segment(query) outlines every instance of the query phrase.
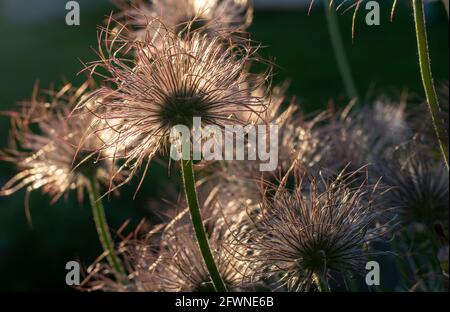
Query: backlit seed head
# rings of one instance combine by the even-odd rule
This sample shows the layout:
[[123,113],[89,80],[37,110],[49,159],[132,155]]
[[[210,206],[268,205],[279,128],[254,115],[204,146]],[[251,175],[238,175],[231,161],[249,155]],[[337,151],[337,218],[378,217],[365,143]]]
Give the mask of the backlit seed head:
[[70,190],[77,189],[80,200],[83,195],[83,190],[88,184],[90,179],[94,179],[108,185],[112,182],[109,178],[114,166],[110,159],[102,160],[97,151],[102,144],[101,140],[92,133],[93,116],[83,118],[69,117],[75,103],[84,97],[89,87],[87,82],[78,89],[68,84],[58,91],[39,92],[36,86],[33,97],[30,101],[20,103],[21,110],[10,113],[12,126],[10,146],[0,153],[1,159],[12,163],[18,167],[19,173],[6,183],[0,191],[0,195],[10,195],[23,188],[29,192],[40,189],[52,197],[52,202],[56,201]]
[[[118,21],[128,25],[124,34],[132,40],[145,41],[147,36],[153,37],[156,32],[166,29],[180,36],[185,37],[191,36],[194,33],[206,34],[212,37],[220,37],[226,40],[241,41],[246,38],[245,31],[252,23],[253,15],[253,8],[250,0],[156,0],[151,3],[147,3],[143,1],[136,1],[130,6],[123,6],[122,10],[118,15]],[[155,25],[155,20],[161,21],[159,22],[165,26]]]
[[262,272],[279,279],[280,285],[294,291],[310,290],[319,276],[323,283],[327,284],[331,274],[337,272],[343,274],[364,271],[367,254],[372,252],[366,250],[368,244],[385,233],[389,227],[387,223],[379,227],[374,227],[374,221],[380,218],[380,210],[375,207],[376,186],[361,183],[358,187],[351,186],[355,175],[341,176],[335,180],[318,179],[301,175],[297,177],[297,187],[293,190],[282,190],[274,197],[268,198],[262,202],[261,216],[255,221],[254,242],[256,253],[255,260],[263,264],[265,268]]
[[[169,143],[171,128],[178,125],[192,126],[194,117],[201,117],[203,125],[216,125],[222,128],[226,125],[242,124],[240,117],[242,112],[264,112],[266,104],[263,97],[252,93],[267,81],[268,75],[253,75],[246,71],[248,63],[253,60],[253,48],[246,45],[225,46],[216,38],[209,39],[197,33],[185,41],[171,33],[159,34],[162,38],[162,45],[158,46],[151,40],[133,43],[134,56],[132,60],[121,58],[119,51],[114,51],[113,43],[117,37],[112,33],[104,32],[105,49],[100,51],[101,60],[92,64],[92,69],[103,67],[109,74],[107,81],[112,83],[115,87],[103,87],[91,94],[87,102],[81,102],[77,108],[87,107],[85,103],[94,102],[98,104],[92,111],[101,122],[110,126],[109,132],[115,133],[105,148],[125,151],[116,157],[125,159],[124,168],[129,166],[134,174],[142,163],[150,161],[157,153],[166,151]],[[103,100],[96,101],[97,97]]]
[[[267,110],[262,113],[263,119],[253,113],[243,115],[242,119],[249,123],[259,125],[276,125],[279,130],[278,141],[278,167],[272,172],[261,172],[260,168],[261,160],[251,161],[227,161],[212,163],[203,170],[210,173],[205,180],[209,180],[210,185],[220,185],[215,189],[224,198],[229,198],[223,202],[231,202],[239,200],[243,203],[243,207],[249,208],[261,201],[261,185],[269,185],[270,190],[283,183],[285,188],[289,181],[283,181],[283,177],[295,168],[302,168],[307,169],[315,166],[321,158],[319,146],[320,139],[319,135],[320,123],[324,121],[327,114],[315,114],[306,118],[295,101],[287,102],[285,94],[288,84],[275,87],[265,98]],[[257,94],[263,90],[256,90]]]
[[358,170],[364,166],[374,163],[378,157],[407,142],[412,139],[413,133],[410,126],[407,121],[406,108],[404,104],[392,104],[385,99],[380,99],[372,106],[365,106],[362,108],[355,108],[350,105],[338,114],[334,114],[329,123],[325,124],[318,135],[320,136],[319,147],[321,158],[319,162],[320,167],[332,171],[335,175],[345,169],[350,172]]
[[[205,265],[201,254],[191,225],[174,228],[172,232],[167,235],[163,243],[165,263],[159,275],[161,279],[161,285],[165,291],[192,291],[197,292],[214,291],[214,288]],[[240,291],[252,288],[254,273],[254,268],[252,263],[248,261],[248,254],[249,250],[243,242],[238,239],[238,234],[233,228],[224,230],[228,225],[224,223],[222,224],[216,224],[212,230],[209,240],[217,266],[225,284],[230,291]]]
[[[170,222],[164,225],[156,240],[145,239],[126,242],[122,249],[126,250],[124,258],[129,268],[129,282],[125,285],[119,283],[110,276],[111,269],[107,263],[94,266],[98,269],[92,270],[89,283],[92,289],[107,291],[170,292],[209,292],[215,290],[201,255],[188,213],[183,211]],[[246,241],[244,233],[248,232],[247,225],[243,221],[246,217],[245,213],[240,213],[240,219],[235,217],[232,223],[221,217],[216,219],[208,213],[213,209],[206,209],[203,213],[206,218],[205,224],[211,249],[220,273],[229,291],[240,291],[251,290],[260,285],[256,274],[257,264],[249,261],[249,256],[252,251]]]
[[449,176],[444,164],[439,161],[434,161],[432,157],[416,141],[402,148],[394,151],[390,156],[380,160],[376,167],[382,177],[382,182],[393,189],[385,195],[390,206],[397,208],[404,224],[423,224],[431,227],[437,222],[448,224],[449,210]]

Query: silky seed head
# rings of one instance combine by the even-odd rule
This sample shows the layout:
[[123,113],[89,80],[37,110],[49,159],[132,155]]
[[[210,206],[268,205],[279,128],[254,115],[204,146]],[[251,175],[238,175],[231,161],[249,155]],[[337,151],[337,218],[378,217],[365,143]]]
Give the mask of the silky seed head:
[[[125,287],[109,277],[110,268],[108,263],[98,264],[94,267],[102,269],[92,270],[89,283],[92,288],[105,291],[174,292],[211,292],[215,290],[201,255],[188,213],[182,212],[170,222],[162,227],[162,232],[158,234],[157,243],[150,241],[147,234],[146,239],[125,242],[122,249],[127,250],[124,254],[124,261],[129,269],[129,281]],[[215,216],[210,216],[211,207],[202,212],[206,217],[207,234],[213,255],[220,273],[229,291],[241,291],[250,290],[259,285],[259,281],[256,275],[257,268],[256,264],[249,261],[250,249],[244,238],[248,230],[245,225],[236,219],[231,223]],[[245,214],[240,213],[244,219]]]
[[[126,36],[133,40],[141,41],[145,41],[147,36],[153,37],[157,31],[158,32],[167,30],[185,38],[190,36],[195,33],[205,34],[212,38],[216,37],[220,37],[226,40],[241,41],[245,39],[245,31],[251,24],[253,17],[253,8],[250,0],[156,0],[150,4],[143,1],[136,1],[132,6],[124,6],[121,11],[117,16],[119,23],[127,24]],[[159,21],[155,26],[155,19]]]
[[77,101],[81,99],[88,87],[88,83],[77,89],[68,84],[57,92],[53,91],[39,93],[36,88],[33,100],[21,103],[21,111],[12,113],[12,127],[10,147],[2,151],[0,156],[4,160],[15,164],[20,172],[4,185],[0,193],[2,195],[10,195],[23,188],[28,192],[40,189],[52,196],[53,203],[70,190],[77,189],[81,200],[84,189],[92,178],[100,181],[107,185],[111,183],[109,175],[114,166],[111,160],[102,160],[96,151],[102,145],[101,141],[91,132],[92,116],[83,118],[70,117],[71,110]]
[[[265,112],[265,100],[252,92],[266,82],[267,75],[253,75],[246,71],[247,64],[253,60],[254,49],[247,45],[225,46],[217,38],[210,39],[196,33],[186,41],[170,33],[161,34],[163,43],[160,47],[151,40],[133,43],[133,49],[136,59],[123,59],[114,50],[115,34],[105,32],[105,51],[100,51],[101,60],[92,64],[92,69],[103,67],[111,76],[106,80],[114,84],[114,88],[106,87],[101,88],[90,95],[87,102],[99,104],[92,110],[100,121],[110,126],[109,132],[114,132],[113,138],[103,148],[119,149],[125,152],[115,156],[125,159],[124,167],[131,167],[134,173],[144,161],[148,161],[159,152],[164,152],[168,146],[171,128],[177,125],[192,126],[193,118],[200,117],[203,125],[216,125],[222,128],[226,125],[242,124],[240,117],[242,112]],[[84,108],[86,102],[81,102],[77,108]],[[96,101],[97,97],[103,100]]]
[[375,203],[371,195],[375,194],[376,187],[365,184],[355,187],[351,186],[353,176],[341,177],[334,181],[320,180],[305,176],[296,178],[298,184],[294,190],[279,190],[276,196],[268,198],[262,203],[260,219],[255,220],[256,228],[254,234],[256,260],[264,264],[263,274],[271,275],[279,279],[280,285],[294,291],[310,290],[318,276],[327,284],[331,273],[336,272],[344,274],[363,271],[367,255],[365,247],[372,241],[382,235],[389,228],[386,223],[382,228],[374,226],[374,220],[379,218],[379,209],[375,209]]
[[389,205],[396,208],[405,224],[424,224],[431,227],[437,222],[448,223],[449,211],[449,176],[444,164],[439,161],[434,161],[430,155],[429,156],[420,144],[413,142],[406,146],[395,151],[378,162],[376,167],[382,177],[382,182],[393,189],[384,196]]
[[337,114],[333,113],[329,123],[327,123],[319,130],[318,134],[321,139],[318,143],[318,148],[320,157],[319,166],[336,174],[345,169],[350,172],[359,170],[361,168],[376,161],[378,157],[407,142],[413,137],[413,133],[407,121],[406,107],[404,103],[395,104],[386,99],[381,98],[372,106],[365,106],[361,108],[349,106]]

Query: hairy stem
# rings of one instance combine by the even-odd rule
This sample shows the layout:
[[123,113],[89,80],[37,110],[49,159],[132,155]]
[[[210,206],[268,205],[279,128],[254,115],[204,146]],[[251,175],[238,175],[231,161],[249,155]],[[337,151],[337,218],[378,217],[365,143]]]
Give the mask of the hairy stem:
[[434,84],[431,67],[426,29],[423,0],[413,0],[415,25],[418,49],[420,67],[423,85],[426,96],[428,106],[434,128],[447,169],[449,169],[449,149],[448,142],[446,139],[446,131],[445,131],[442,119],[440,118],[441,110],[440,110],[438,98]]
[[216,291],[221,292],[226,292],[227,290],[214,260],[206,234],[201,215],[195,183],[195,179],[192,160],[181,160],[181,164],[184,187],[188,204],[192,222],[195,232],[198,244],[207,269]]
[[332,45],[341,77],[343,81],[346,90],[347,96],[351,99],[359,99],[359,95],[357,89],[350,66],[346,52],[344,47],[342,35],[340,31],[339,25],[335,10],[330,7],[330,0],[325,0],[324,3],[326,17]]
[[90,202],[92,207],[93,216],[100,242],[106,255],[107,260],[113,269],[119,281],[122,281],[125,275],[125,271],[120,260],[117,256],[114,245],[107,222],[103,204],[100,198],[99,192],[98,183],[93,177],[89,182],[90,182],[88,190]]

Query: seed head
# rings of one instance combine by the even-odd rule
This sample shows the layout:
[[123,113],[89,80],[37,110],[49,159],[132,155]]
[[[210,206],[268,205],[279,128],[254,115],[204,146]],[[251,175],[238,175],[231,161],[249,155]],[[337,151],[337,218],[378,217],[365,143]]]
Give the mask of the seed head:
[[[166,237],[166,241],[164,247],[166,250],[165,260],[166,264],[159,275],[162,280],[161,284],[165,291],[192,291],[196,292],[215,291],[197,244],[191,225],[185,225],[187,226],[175,228],[173,233]],[[231,291],[240,291],[248,289],[252,286],[254,272],[251,264],[248,260],[248,255],[249,249],[237,237],[233,230],[219,230],[217,226],[213,231],[209,240],[219,271],[227,287]]]
[[268,198],[262,203],[261,216],[255,223],[256,228],[254,234],[256,261],[262,262],[265,268],[264,273],[280,278],[280,285],[294,291],[310,290],[319,277],[322,282],[327,284],[332,273],[339,273],[344,274],[364,271],[367,244],[385,233],[387,225],[378,228],[374,227],[375,220],[379,218],[379,212],[372,197],[376,192],[376,187],[365,184],[355,187],[351,187],[353,175],[339,177],[335,181],[319,180],[313,177],[303,176],[297,176],[298,185],[293,191],[283,190],[275,197]]
[[[261,97],[252,95],[252,92],[267,80],[267,76],[253,75],[244,70],[252,59],[254,50],[250,47],[245,45],[229,47],[222,44],[217,38],[209,39],[197,33],[187,40],[183,40],[171,33],[160,34],[163,38],[161,46],[156,46],[153,41],[137,42],[133,43],[136,59],[128,60],[119,57],[119,51],[114,51],[113,47],[116,37],[107,32],[100,36],[105,35],[106,54],[102,49],[99,53],[101,60],[92,64],[91,70],[101,65],[110,75],[107,81],[114,84],[113,88],[103,87],[91,94],[88,100],[99,104],[93,111],[97,118],[109,126],[115,135],[104,148],[125,150],[120,157],[126,160],[122,168],[131,167],[131,172],[135,173],[142,163],[150,161],[157,153],[166,151],[170,137],[171,128],[178,125],[193,126],[193,117],[201,117],[203,125],[216,125],[221,128],[228,124],[243,124],[239,117],[242,112],[263,112],[265,104]],[[83,101],[78,107],[86,107]],[[96,102],[96,98],[104,99]]]
[[[144,41],[147,36],[154,36],[156,32],[166,29],[186,38],[194,33],[206,34],[212,37],[220,37],[226,40],[241,41],[245,38],[245,30],[249,27],[252,22],[253,16],[253,8],[250,0],[245,0],[156,0],[150,4],[143,1],[137,1],[131,6],[127,6],[123,7],[122,11],[118,16],[119,21],[123,20],[128,25],[125,32],[127,37],[133,40]],[[165,26],[157,25],[155,26],[155,19]]]
[[330,123],[323,126],[318,135],[323,139],[319,141],[319,146],[321,158],[319,163],[320,167],[325,168],[337,174],[345,169],[350,172],[357,171],[368,164],[372,164],[382,155],[409,141],[413,137],[413,133],[407,121],[406,110],[406,105],[391,104],[386,100],[380,99],[372,106],[365,106],[360,109],[349,106],[344,110],[338,114],[332,117]]
[[[126,286],[119,284],[107,276],[110,271],[105,263],[106,269],[96,271],[92,276],[96,280],[90,283],[93,288],[108,291],[179,292],[206,292],[215,291],[198,246],[188,214],[182,213],[171,222],[166,224],[157,244],[147,239],[125,243],[124,247],[127,251],[126,262],[130,268],[130,281]],[[230,224],[223,218],[213,220],[207,217],[206,225],[208,230],[209,242],[220,273],[228,289],[232,291],[243,291],[252,289],[259,285],[256,279],[255,264],[249,261],[250,250],[240,234],[245,233],[246,229],[242,221]],[[207,208],[206,213],[212,210]],[[246,216],[241,213],[242,219]]]
[[68,84],[57,92],[53,91],[39,93],[36,86],[32,100],[21,103],[21,111],[10,113],[12,126],[10,147],[0,152],[1,159],[13,163],[18,167],[19,173],[10,180],[2,187],[0,195],[10,195],[25,187],[28,192],[40,189],[52,197],[52,202],[56,201],[70,190],[76,189],[81,200],[84,188],[88,185],[90,179],[95,179],[107,185],[110,183],[110,172],[114,166],[110,160],[100,160],[101,156],[97,154],[97,150],[102,144],[101,139],[92,134],[92,117],[78,118],[69,118],[72,109],[77,101],[81,99],[88,88],[88,82],[77,89]]
[[378,162],[376,167],[382,177],[382,182],[393,189],[385,195],[389,205],[397,208],[404,224],[422,224],[433,227],[436,222],[448,223],[449,211],[449,176],[444,164],[438,161],[434,161],[417,142],[413,142],[405,147],[394,151],[391,156],[383,159]]
[[[250,207],[260,202],[262,185],[269,185],[269,190],[281,186],[285,187],[290,182],[283,178],[295,168],[302,168],[306,170],[315,166],[320,159],[320,149],[318,149],[320,138],[318,134],[319,125],[325,118],[327,114],[315,114],[306,118],[300,110],[296,101],[287,102],[285,92],[289,84],[286,83],[280,86],[274,87],[270,93],[264,97],[266,102],[267,110],[262,113],[263,119],[254,114],[247,114],[241,117],[249,123],[259,125],[275,125],[279,128],[278,141],[278,167],[272,172],[260,172],[260,160],[252,161],[229,161],[213,163],[207,169],[210,173],[207,177],[213,185],[219,185],[216,189],[225,202],[241,201],[241,207]],[[262,93],[262,89],[254,92]]]

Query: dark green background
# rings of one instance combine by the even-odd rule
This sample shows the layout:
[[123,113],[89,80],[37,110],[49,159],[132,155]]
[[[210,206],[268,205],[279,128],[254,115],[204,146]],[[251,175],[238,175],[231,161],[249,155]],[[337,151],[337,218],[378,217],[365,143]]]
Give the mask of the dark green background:
[[[53,206],[49,206],[47,197],[36,192],[31,196],[32,228],[27,224],[24,212],[24,191],[7,198],[0,198],[0,290],[20,291],[35,290],[71,290],[64,283],[66,262],[78,258],[87,266],[101,253],[88,205],[77,205],[72,197]],[[41,87],[47,87],[53,82],[58,86],[63,78],[81,84],[83,77],[76,74],[83,68],[79,60],[88,61],[96,58],[91,48],[96,46],[96,25],[102,22],[113,7],[107,0],[95,0],[95,6],[82,6],[87,1],[81,1],[81,27],[70,27],[65,25],[64,1],[54,0],[59,6],[57,14],[45,21],[24,23],[14,22],[0,10],[0,110],[13,108],[16,101],[30,97],[34,82],[39,79]],[[326,107],[330,98],[345,104],[343,90],[329,41],[326,22],[321,8],[317,6],[309,17],[304,11],[256,12],[254,24],[251,30],[254,39],[263,43],[266,47],[263,51],[264,56],[272,56],[277,65],[275,81],[291,80],[289,94],[298,96],[299,103],[308,111],[318,110]],[[382,24],[379,28],[365,26],[363,14],[359,17],[356,43],[351,43],[351,15],[343,16],[340,20],[350,61],[360,92],[365,95],[372,86],[376,94],[387,93],[396,97],[404,90],[422,96],[417,60],[412,12],[409,7],[400,5],[394,23],[389,22],[390,7],[382,0]],[[177,188],[178,174],[174,169],[169,177],[166,168],[154,164],[142,189],[135,200],[131,201],[137,182],[124,188],[120,199],[112,199],[106,203],[112,228],[117,228],[128,218],[135,224],[143,217],[154,216],[154,201],[161,198],[176,201]],[[430,47],[436,81],[447,81],[449,74],[448,20],[441,4],[428,5]],[[14,168],[8,164],[0,163],[0,186],[14,174]],[[6,146],[9,123],[6,118],[0,117],[0,146]],[[40,7],[39,0],[29,1],[28,10],[39,11]]]

